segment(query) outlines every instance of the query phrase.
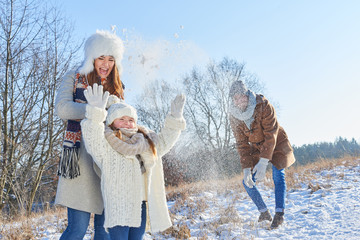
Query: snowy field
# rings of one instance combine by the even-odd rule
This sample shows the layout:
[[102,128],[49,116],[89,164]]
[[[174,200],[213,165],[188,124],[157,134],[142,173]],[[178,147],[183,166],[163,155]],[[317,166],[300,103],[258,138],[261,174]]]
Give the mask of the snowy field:
[[[307,239],[360,239],[360,188],[359,184],[360,176],[360,165],[350,168],[339,166],[329,171],[324,171],[315,174],[316,178],[303,184],[300,188],[293,190],[289,189],[286,200],[287,206],[284,223],[279,229],[269,230],[270,222],[257,223],[258,213],[255,207],[243,190],[237,192],[234,187],[220,191],[214,190],[204,191],[194,194],[190,194],[183,199],[179,198],[175,201],[169,201],[168,205],[174,222],[174,228],[163,235],[158,234],[152,235],[146,234],[145,239],[176,239],[175,235],[190,239]],[[57,230],[64,221],[55,218],[33,219],[34,223],[39,221],[37,230],[40,237],[35,239],[59,239],[60,235]],[[274,213],[274,195],[272,189],[259,184],[264,199],[273,215]],[[91,239],[90,230],[84,239]]]

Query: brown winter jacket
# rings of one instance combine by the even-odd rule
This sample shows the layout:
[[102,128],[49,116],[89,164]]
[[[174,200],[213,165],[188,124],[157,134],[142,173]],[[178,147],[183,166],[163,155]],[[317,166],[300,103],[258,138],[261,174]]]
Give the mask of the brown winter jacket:
[[244,121],[239,120],[230,114],[230,122],[236,141],[237,149],[240,155],[240,161],[242,168],[252,168],[256,165],[260,158],[264,158],[269,159],[272,164],[278,169],[282,169],[290,166],[295,162],[295,158],[293,154],[293,150],[289,141],[286,133],[282,127],[278,124],[274,108],[264,96],[260,95],[256,95],[256,105],[253,116],[254,119],[249,130]]

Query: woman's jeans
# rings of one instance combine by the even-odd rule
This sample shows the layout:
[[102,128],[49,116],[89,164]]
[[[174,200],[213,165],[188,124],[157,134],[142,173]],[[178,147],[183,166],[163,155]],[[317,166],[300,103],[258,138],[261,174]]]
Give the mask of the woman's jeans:
[[[285,170],[283,169],[279,170],[274,166],[272,166],[272,175],[275,187],[275,212],[283,212],[285,208],[286,183],[285,180]],[[263,212],[267,210],[267,207],[263,200],[261,195],[256,186],[255,184],[253,188],[246,187],[243,180],[243,184],[248,194],[257,207],[260,212]],[[254,175],[253,173],[252,178],[255,183],[255,174]]]
[[116,226],[108,229],[110,234],[110,239],[113,240],[139,240],[143,239],[145,233],[146,221],[146,203],[147,202],[143,201],[142,206],[141,222],[141,226],[139,227],[118,226]]
[[[78,240],[76,239],[82,240],[86,233],[89,224],[91,213],[78,210],[70,208],[67,208],[68,214],[68,225],[66,229],[61,236],[59,240]],[[110,236],[105,230],[103,226],[104,222],[104,213],[100,215],[95,214],[94,219],[94,240],[110,240]]]

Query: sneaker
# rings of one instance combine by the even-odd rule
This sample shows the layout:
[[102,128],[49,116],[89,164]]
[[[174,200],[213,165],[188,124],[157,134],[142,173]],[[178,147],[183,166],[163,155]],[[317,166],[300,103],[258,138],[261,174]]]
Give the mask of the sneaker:
[[282,212],[276,212],[276,213],[272,222],[271,227],[270,225],[271,229],[273,229],[278,228],[284,221],[284,213]]
[[268,209],[267,211],[263,212],[262,211],[259,217],[258,222],[267,221],[272,221],[272,218],[270,213]]

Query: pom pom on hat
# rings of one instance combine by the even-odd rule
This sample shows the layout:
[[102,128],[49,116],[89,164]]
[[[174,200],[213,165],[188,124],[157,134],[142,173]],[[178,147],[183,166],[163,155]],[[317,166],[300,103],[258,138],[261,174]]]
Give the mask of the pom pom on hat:
[[95,34],[92,35],[86,40],[84,48],[84,60],[78,71],[80,74],[85,75],[93,71],[94,69],[94,60],[101,56],[110,56],[114,57],[117,68],[120,76],[122,72],[122,68],[121,61],[123,57],[124,48],[123,41],[115,34],[105,31],[101,30],[97,30]]
[[124,116],[128,116],[134,118],[135,122],[137,122],[137,116],[136,109],[130,105],[129,105],[124,102],[118,102],[120,103],[115,103],[113,104],[109,107],[107,116],[106,121],[106,125],[109,125],[113,123],[113,122],[116,118],[120,118]]

